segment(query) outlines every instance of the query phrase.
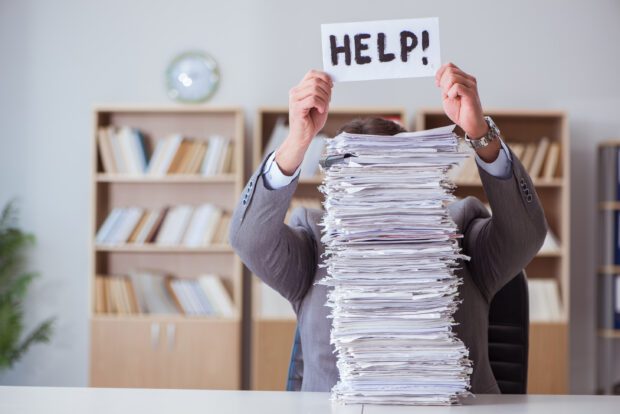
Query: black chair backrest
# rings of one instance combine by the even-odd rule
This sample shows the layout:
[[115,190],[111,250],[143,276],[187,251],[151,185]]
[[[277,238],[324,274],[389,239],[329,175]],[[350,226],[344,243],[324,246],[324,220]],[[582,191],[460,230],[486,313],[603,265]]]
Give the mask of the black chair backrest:
[[[529,302],[526,276],[524,270],[498,291],[491,302],[489,312],[489,327],[488,331],[489,355],[492,370],[502,394],[525,394],[527,390],[529,323]],[[299,330],[297,327],[295,333],[290,362],[286,390],[291,391],[300,391],[303,378],[303,355]]]
[[489,326],[488,330],[489,356],[492,370],[502,394],[527,394],[528,357],[529,343],[529,303],[526,273],[522,271],[501,289],[497,293],[491,301],[489,312]]

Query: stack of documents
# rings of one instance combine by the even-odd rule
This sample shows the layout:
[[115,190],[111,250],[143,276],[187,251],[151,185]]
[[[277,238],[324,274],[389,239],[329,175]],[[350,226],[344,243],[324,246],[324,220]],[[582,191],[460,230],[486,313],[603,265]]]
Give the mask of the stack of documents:
[[454,125],[432,130],[388,136],[377,136],[344,133],[327,142],[327,159],[332,165],[324,165],[325,179],[320,189],[325,196],[322,241],[326,247],[325,265],[328,274],[320,283],[331,287],[327,302],[333,319],[331,339],[337,354],[340,380],[332,390],[334,400],[347,403],[444,405],[458,403],[458,396],[468,393],[471,364],[466,347],[452,332],[453,316],[459,302],[457,287],[461,282],[454,272],[460,261],[470,259],[459,251],[457,227],[448,214],[446,205],[454,200],[453,185],[447,178],[447,171],[469,155],[458,149],[458,137],[453,133]]

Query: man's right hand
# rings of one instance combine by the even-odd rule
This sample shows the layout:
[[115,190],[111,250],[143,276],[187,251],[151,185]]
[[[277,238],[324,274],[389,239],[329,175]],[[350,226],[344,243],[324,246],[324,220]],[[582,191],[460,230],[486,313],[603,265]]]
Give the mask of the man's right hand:
[[306,151],[311,141],[324,126],[327,119],[333,83],[329,75],[323,72],[311,70],[305,76],[299,84],[291,89],[289,93],[289,135],[276,152],[275,159],[278,166],[285,175],[292,175],[303,160]]

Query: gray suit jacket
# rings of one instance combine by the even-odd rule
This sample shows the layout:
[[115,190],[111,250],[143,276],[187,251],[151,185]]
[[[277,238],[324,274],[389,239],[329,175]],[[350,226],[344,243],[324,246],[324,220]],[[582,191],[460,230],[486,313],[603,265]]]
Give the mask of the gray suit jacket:
[[[326,318],[330,310],[325,306],[328,287],[314,283],[326,276],[326,269],[317,267],[324,249],[320,241],[321,229],[318,225],[322,212],[318,210],[297,209],[287,226],[283,221],[298,182],[297,178],[285,187],[275,190],[266,187],[262,176],[263,162],[247,183],[233,217],[230,229],[230,242],[247,267],[266,283],[290,301],[297,316],[304,358],[302,391],[329,391],[338,379],[335,353],[330,341],[331,319]],[[471,384],[473,393],[500,393],[489,363],[487,334],[489,304],[495,293],[516,275],[534,256],[544,241],[547,229],[544,214],[530,178],[518,159],[512,154],[512,176],[507,179],[495,178],[479,168],[484,189],[494,215],[490,216],[483,204],[477,198],[468,197],[448,206],[451,216],[464,236],[461,240],[464,253],[472,257],[470,262],[463,262],[458,274],[464,280],[458,291],[463,301],[455,315],[457,335],[469,349],[473,365]]]

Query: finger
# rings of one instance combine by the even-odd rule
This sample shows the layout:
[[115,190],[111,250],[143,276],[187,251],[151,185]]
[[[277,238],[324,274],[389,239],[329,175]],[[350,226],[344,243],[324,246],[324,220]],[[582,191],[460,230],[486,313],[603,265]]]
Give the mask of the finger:
[[319,89],[323,91],[326,95],[331,95],[332,87],[322,79],[314,78],[315,79],[308,80],[299,85],[298,90],[313,89]]
[[309,85],[304,88],[296,90],[291,97],[295,101],[300,101],[310,96],[316,95],[320,97],[325,101],[329,102],[331,98],[330,94],[325,92],[324,90],[317,86],[313,85]]
[[298,102],[300,109],[305,112],[310,110],[315,107],[321,114],[325,113],[327,109],[327,103],[324,99],[317,95],[309,96]]
[[472,94],[472,90],[464,85],[459,83],[456,83],[452,85],[452,86],[446,93],[444,97],[451,98],[449,99],[454,99],[458,97],[469,96],[473,95]]
[[447,63],[442,65],[438,70],[435,76],[435,80],[438,87],[439,86],[439,82],[445,71],[449,68],[455,68],[459,69],[453,63],[449,62]]
[[456,83],[460,83],[469,88],[475,88],[475,84],[467,78],[459,74],[449,73],[445,73],[440,81],[440,86],[445,93]]
[[306,74],[302,80],[302,82],[314,78],[321,79],[330,85],[333,86],[333,82],[331,78],[327,73],[320,71],[315,70],[311,70],[306,73]]

